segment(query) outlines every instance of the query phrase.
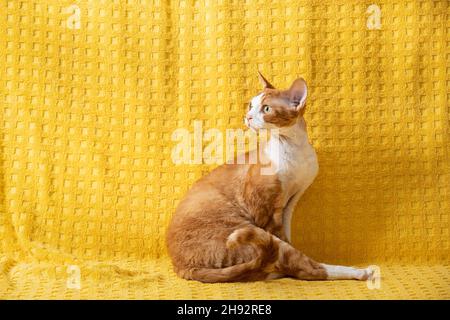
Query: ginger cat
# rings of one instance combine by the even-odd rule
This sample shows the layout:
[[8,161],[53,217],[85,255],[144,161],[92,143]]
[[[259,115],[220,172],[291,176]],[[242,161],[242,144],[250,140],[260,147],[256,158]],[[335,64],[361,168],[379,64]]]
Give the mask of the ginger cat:
[[[299,199],[318,173],[318,164],[316,154],[308,139],[304,117],[307,92],[306,82],[301,78],[296,79],[288,90],[276,90],[259,72],[259,77],[264,90],[252,99],[245,120],[246,125],[253,130],[266,129],[278,129],[277,134],[273,133],[257,163],[227,164],[218,167],[195,183],[178,206],[168,229],[167,238],[168,251],[173,263],[175,272],[182,278],[206,282],[220,282],[251,281],[271,279],[287,276],[307,280],[325,280],[348,279],[367,280],[373,273],[368,269],[329,265],[316,262],[290,245],[290,225],[292,213]],[[273,168],[271,175],[263,172],[267,167]],[[246,159],[251,158],[248,152]]]

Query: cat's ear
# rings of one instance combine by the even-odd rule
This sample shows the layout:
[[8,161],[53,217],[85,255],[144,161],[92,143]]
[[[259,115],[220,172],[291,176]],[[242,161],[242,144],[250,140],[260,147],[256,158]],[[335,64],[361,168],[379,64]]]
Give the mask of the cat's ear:
[[264,77],[260,71],[258,71],[258,77],[260,82],[264,89],[268,88],[271,89],[275,89],[273,85]]
[[289,104],[293,107],[295,107],[299,112],[304,106],[306,101],[307,95],[307,86],[306,81],[302,78],[297,78],[292,84],[290,88],[286,91],[285,92],[288,97],[289,101]]

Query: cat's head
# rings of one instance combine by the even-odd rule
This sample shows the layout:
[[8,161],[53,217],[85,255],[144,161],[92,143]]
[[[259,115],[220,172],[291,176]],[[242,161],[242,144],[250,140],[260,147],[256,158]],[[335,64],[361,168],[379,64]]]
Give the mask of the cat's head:
[[305,109],[305,105],[307,94],[307,86],[305,80],[301,78],[296,79],[292,84],[288,90],[281,90],[275,89],[273,85],[258,71],[260,81],[263,86],[263,91],[253,98],[249,104],[248,111],[244,120],[246,125],[250,128],[255,130],[281,128],[289,127],[295,124],[299,118],[303,116]]

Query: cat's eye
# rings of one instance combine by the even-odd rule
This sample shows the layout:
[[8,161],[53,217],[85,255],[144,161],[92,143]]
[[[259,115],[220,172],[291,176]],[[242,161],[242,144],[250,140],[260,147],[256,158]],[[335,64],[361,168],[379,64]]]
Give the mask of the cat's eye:
[[271,111],[271,107],[267,105],[264,105],[263,108],[263,112],[265,113],[269,113]]

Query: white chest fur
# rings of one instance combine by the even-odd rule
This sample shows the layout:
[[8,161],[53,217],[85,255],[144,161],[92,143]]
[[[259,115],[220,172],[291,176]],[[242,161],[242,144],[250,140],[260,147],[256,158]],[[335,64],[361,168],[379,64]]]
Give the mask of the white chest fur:
[[288,128],[282,128],[278,134],[274,134],[267,144],[266,153],[275,167],[274,169],[282,184],[284,204],[285,206],[290,198],[299,193],[301,194],[308,188],[315,178],[318,172],[318,163],[316,154],[314,149],[309,142],[306,130],[306,126],[303,119],[299,119],[297,123],[293,126]]

